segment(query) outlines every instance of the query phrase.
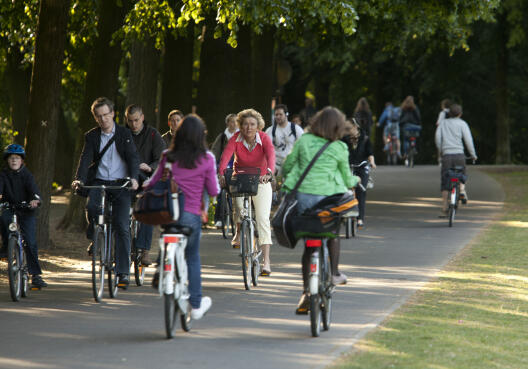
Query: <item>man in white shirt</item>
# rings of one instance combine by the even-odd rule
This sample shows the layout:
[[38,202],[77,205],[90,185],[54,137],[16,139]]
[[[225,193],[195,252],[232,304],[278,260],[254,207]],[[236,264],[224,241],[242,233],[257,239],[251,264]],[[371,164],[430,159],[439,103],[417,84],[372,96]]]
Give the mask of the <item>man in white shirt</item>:
[[274,123],[265,132],[272,140],[275,150],[276,161],[275,165],[276,169],[276,175],[280,175],[282,170],[282,165],[285,159],[292,149],[294,144],[301,136],[304,132],[300,126],[288,121],[288,111],[287,106],[283,104],[280,104],[275,107],[274,116]]

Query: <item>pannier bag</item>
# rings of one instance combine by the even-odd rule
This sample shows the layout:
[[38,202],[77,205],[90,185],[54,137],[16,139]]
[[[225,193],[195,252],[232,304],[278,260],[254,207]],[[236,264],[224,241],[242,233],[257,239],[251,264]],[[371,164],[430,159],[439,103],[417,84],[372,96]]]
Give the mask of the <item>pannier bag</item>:
[[153,187],[139,194],[134,207],[134,215],[135,219],[144,224],[157,225],[163,225],[177,222],[180,215],[180,211],[183,211],[183,195],[179,190],[177,184],[172,180],[171,167],[171,163],[166,163],[162,177]]
[[258,187],[260,180],[260,168],[246,167],[248,168],[236,168],[236,173],[233,174],[229,182],[229,191],[233,197],[242,197],[246,195],[253,196],[257,195],[258,191]]
[[333,238],[337,237],[343,215],[357,215],[357,208],[358,202],[351,190],[344,193],[336,194],[326,197],[310,208],[304,211],[304,213],[296,216],[293,220],[293,228],[296,238],[307,237],[324,237]]
[[468,178],[466,174],[464,174],[463,170],[464,170],[462,166],[461,169],[455,168],[457,169],[453,168],[448,169],[445,175],[446,175],[448,180],[452,179],[450,178],[455,178],[459,180],[460,182],[465,184]]

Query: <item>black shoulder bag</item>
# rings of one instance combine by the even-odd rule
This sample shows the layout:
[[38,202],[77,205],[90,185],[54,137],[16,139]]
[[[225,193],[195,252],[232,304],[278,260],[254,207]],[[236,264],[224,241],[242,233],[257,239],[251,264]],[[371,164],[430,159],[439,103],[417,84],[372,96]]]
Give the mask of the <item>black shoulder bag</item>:
[[298,189],[315,162],[330,144],[330,140],[318,151],[303,172],[295,186],[282,200],[271,221],[271,225],[278,242],[282,246],[292,249],[295,247],[297,242],[292,225],[292,220],[297,214],[297,201],[296,196]]

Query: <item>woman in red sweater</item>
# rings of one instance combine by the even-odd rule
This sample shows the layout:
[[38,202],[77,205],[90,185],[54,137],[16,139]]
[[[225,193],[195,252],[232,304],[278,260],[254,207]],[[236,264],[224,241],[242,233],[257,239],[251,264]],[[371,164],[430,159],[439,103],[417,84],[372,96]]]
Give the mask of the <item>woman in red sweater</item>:
[[[270,261],[271,232],[270,223],[270,214],[272,199],[272,190],[270,181],[275,168],[275,154],[273,145],[270,138],[261,130],[265,125],[261,114],[253,109],[247,109],[238,113],[236,120],[240,130],[229,141],[222,154],[219,169],[221,186],[225,186],[224,172],[230,159],[234,153],[234,174],[238,173],[236,168],[249,167],[260,167],[260,182],[257,195],[252,197],[260,244],[264,260],[261,276],[269,276],[271,272]],[[239,210],[242,206],[242,198],[235,198],[234,207],[237,227],[235,235],[231,243],[236,249],[240,244],[240,236],[239,232],[240,224]]]

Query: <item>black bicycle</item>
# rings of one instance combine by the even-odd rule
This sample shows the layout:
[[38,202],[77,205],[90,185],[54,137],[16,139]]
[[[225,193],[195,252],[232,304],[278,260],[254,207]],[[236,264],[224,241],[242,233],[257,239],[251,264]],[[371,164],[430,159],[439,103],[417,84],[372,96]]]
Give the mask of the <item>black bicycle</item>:
[[407,150],[405,161],[405,166],[412,168],[414,167],[417,153],[417,139],[420,135],[421,127],[420,129],[412,128],[403,129],[404,138],[408,143],[406,144]]
[[107,279],[110,298],[115,298],[117,295],[119,282],[117,277],[116,266],[115,241],[115,232],[113,228],[113,223],[112,200],[107,201],[107,191],[112,190],[123,190],[130,186],[130,179],[127,178],[122,185],[110,186],[112,185],[98,185],[90,186],[80,185],[85,189],[97,189],[101,190],[101,195],[100,206],[98,207],[97,222],[94,226],[93,242],[92,247],[92,290],[95,301],[100,302],[103,295],[105,270],[107,273]]
[[221,191],[218,198],[221,200],[217,203],[220,207],[221,220],[222,226],[222,234],[224,239],[227,239],[229,237],[229,233],[231,233],[231,237],[233,237],[235,233],[235,227],[233,219],[233,208],[232,197],[229,191],[229,181],[231,177],[232,173],[232,168],[227,168],[224,172],[224,177],[226,180],[226,186]]
[[30,205],[25,202],[18,204],[12,204],[5,202],[0,205],[1,211],[12,211],[12,216],[11,221],[8,227],[9,231],[7,250],[8,276],[11,297],[14,302],[19,301],[21,297],[27,297],[29,282],[29,277],[26,252],[27,248],[19,225],[17,212],[24,210],[31,209]]
[[131,261],[133,265],[134,269],[134,273],[135,281],[137,286],[142,286],[144,282],[146,267],[142,262],[142,260],[144,249],[140,249],[136,248],[138,235],[141,225],[133,216],[133,207],[131,207],[130,212],[130,227],[131,249]]

